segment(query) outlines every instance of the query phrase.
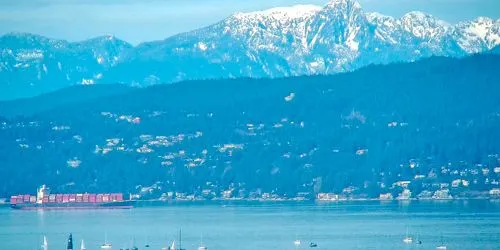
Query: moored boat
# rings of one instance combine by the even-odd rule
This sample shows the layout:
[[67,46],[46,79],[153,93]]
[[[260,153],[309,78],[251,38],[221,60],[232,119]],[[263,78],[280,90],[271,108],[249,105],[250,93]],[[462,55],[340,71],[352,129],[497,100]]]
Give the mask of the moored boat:
[[73,250],[73,240],[72,235],[70,232],[68,239],[67,246],[67,250]]
[[104,242],[101,246],[100,248],[103,249],[112,249],[112,245],[109,241],[108,243],[107,234],[106,232],[105,234],[105,238]]
[[413,243],[413,239],[410,235],[409,237],[408,229],[407,227],[406,231],[406,235],[404,239],[403,240],[404,243],[409,244]]
[[86,247],[83,239],[82,238],[80,250],[86,250]]
[[200,246],[199,244],[198,250],[207,250],[208,248],[205,244],[204,246],[203,239],[203,235],[201,235]]
[[447,247],[444,243],[442,235],[441,238],[440,243],[436,248],[436,250],[446,250],[447,248]]
[[43,237],[43,242],[41,246],[41,249],[44,250],[48,250],[48,242],[46,236]]

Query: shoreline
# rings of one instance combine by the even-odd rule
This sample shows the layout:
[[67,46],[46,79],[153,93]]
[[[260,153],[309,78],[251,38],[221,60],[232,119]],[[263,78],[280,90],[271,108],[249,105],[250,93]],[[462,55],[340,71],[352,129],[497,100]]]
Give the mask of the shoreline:
[[[275,204],[279,203],[296,204],[323,204],[346,203],[368,202],[391,203],[429,202],[441,203],[445,202],[468,201],[481,201],[500,202],[500,198],[482,197],[475,197],[473,198],[461,198],[439,199],[420,199],[416,198],[404,199],[383,199],[375,198],[371,199],[367,198],[356,198],[346,199],[328,200],[286,199],[209,199],[182,199],[162,200],[158,199],[144,200],[132,200],[136,202],[136,207],[156,206],[178,204],[205,204],[209,205],[216,204],[236,204],[240,203],[263,204]],[[10,202],[0,202],[0,208],[10,208]]]
[[149,206],[172,204],[205,204],[209,205],[214,204],[232,204],[236,205],[241,203],[252,204],[336,204],[334,203],[341,204],[364,202],[391,203],[399,203],[422,202],[436,203],[468,201],[479,201],[500,202],[500,199],[494,198],[455,198],[451,199],[417,199],[397,200],[395,199],[391,200],[377,199],[352,199],[330,200],[303,200],[281,199],[271,200],[249,199],[229,199],[207,200],[200,199],[186,200],[136,200],[137,207],[146,206],[151,205]]

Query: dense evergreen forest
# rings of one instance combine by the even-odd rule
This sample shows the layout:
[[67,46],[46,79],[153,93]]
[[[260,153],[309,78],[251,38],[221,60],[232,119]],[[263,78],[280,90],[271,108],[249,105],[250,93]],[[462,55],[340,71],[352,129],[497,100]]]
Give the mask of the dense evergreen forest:
[[[249,191],[258,190],[291,196],[299,192],[340,192],[349,186],[370,197],[376,197],[383,192],[395,192],[394,182],[412,180],[412,191],[419,192],[429,184],[447,182],[456,179],[450,173],[454,171],[467,172],[459,178],[471,180],[470,189],[480,191],[498,187],[499,174],[492,170],[499,166],[500,138],[500,56],[489,54],[457,59],[436,57],[410,63],[370,66],[354,72],[327,76],[309,76],[278,79],[242,79],[195,81],[160,85],[139,89],[132,89],[118,85],[81,86],[34,98],[0,103],[0,191],[0,197],[18,193],[33,193],[37,186],[44,183],[59,191],[92,192],[136,192],[136,188],[156,184],[164,191],[170,190],[195,193],[208,188],[218,191],[230,188]],[[491,169],[490,173],[475,175],[473,169]]]

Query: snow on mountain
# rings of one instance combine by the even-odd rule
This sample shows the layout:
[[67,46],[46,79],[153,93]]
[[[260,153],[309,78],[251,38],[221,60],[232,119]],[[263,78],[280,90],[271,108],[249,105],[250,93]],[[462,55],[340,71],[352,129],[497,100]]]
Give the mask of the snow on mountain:
[[105,37],[100,37],[81,42],[71,43],[66,41],[47,38],[42,36],[23,33],[9,33],[0,37],[0,59],[1,63],[0,72],[0,99],[4,99],[28,96],[54,90],[71,85],[80,84],[87,84],[91,82],[96,82],[98,76],[118,63],[118,59],[124,50],[133,48],[129,44],[115,38]]
[[484,17],[451,25],[429,14],[414,11],[397,18],[375,13],[364,12],[358,2],[351,0],[332,0],[326,6],[299,5],[246,13],[238,13],[207,27],[173,36],[162,41],[146,42],[135,47],[112,36],[104,36],[77,43],[71,43],[30,34],[12,33],[0,37],[0,91],[12,95],[31,94],[73,84],[115,82],[143,86],[153,84],[193,79],[249,77],[278,77],[298,75],[327,74],[354,70],[370,64],[388,63],[400,61],[412,61],[433,55],[448,56],[460,56],[487,51],[500,44],[500,21]]
[[273,19],[273,20],[286,22],[295,19],[301,19],[313,15],[323,8],[321,6],[313,5],[297,5],[289,7],[282,7],[272,8],[267,10],[251,12],[243,13],[245,12],[240,12],[233,15],[233,17],[241,19]]
[[456,25],[453,33],[453,37],[461,48],[468,53],[477,53],[482,51],[491,49],[496,46],[500,44],[500,19],[496,20],[496,21],[486,17],[480,17],[472,21],[462,22]]

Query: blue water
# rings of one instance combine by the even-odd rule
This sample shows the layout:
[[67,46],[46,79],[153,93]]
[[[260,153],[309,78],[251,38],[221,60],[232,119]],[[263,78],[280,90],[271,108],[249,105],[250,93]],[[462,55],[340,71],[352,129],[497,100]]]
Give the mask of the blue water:
[[[255,203],[245,202],[221,204],[217,203],[186,203],[173,205],[152,207],[141,207],[129,210],[16,211],[6,208],[0,209],[0,249],[30,250],[39,248],[43,235],[47,236],[49,243],[49,249],[65,249],[67,235],[72,232],[76,243],[75,249],[79,249],[79,242],[83,237],[89,250],[98,249],[106,234],[114,249],[128,247],[134,237],[139,249],[144,249],[146,238],[151,245],[150,249],[160,249],[178,237],[178,230],[182,227],[182,246],[188,250],[197,250],[201,234],[205,244],[212,250],[295,249],[293,241],[299,238],[302,242],[300,249],[309,249],[308,243],[312,241],[318,244],[318,249],[434,249],[439,243],[442,236],[449,249],[500,249],[500,201],[447,201],[445,202],[413,202],[409,203],[393,202],[355,202],[320,204],[310,203]],[[412,236],[423,241],[422,245],[405,245],[402,241],[407,228]]]

